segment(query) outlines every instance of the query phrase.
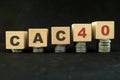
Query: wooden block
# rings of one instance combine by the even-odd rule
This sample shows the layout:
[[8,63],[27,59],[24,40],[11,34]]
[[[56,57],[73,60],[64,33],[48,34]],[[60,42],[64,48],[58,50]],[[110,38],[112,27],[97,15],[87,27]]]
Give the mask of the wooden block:
[[40,28],[36,29],[31,29],[33,28],[29,29],[29,47],[47,47],[48,39],[48,29],[42,28],[44,29],[38,29]]
[[60,27],[52,27],[51,29],[52,39],[51,37],[52,41],[51,39],[52,43],[53,44],[70,44],[70,27],[68,26],[60,26],[62,27],[58,26]]
[[91,41],[91,36],[92,38],[91,33],[92,33],[91,30],[91,24],[72,24],[72,27],[73,39],[74,42],[86,42]]
[[27,37],[27,31],[6,31],[6,49],[24,49],[26,47]]
[[97,39],[114,39],[114,21],[97,21],[92,23],[93,34],[96,40]]

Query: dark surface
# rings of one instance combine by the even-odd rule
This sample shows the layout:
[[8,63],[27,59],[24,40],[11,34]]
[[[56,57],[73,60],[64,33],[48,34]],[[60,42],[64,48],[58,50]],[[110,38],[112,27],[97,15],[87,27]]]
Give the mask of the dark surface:
[[0,78],[3,80],[120,80],[120,56],[119,52],[115,52],[102,54],[98,53],[87,53],[83,54],[69,53],[64,54],[46,53],[37,54],[27,53],[6,53],[2,53],[1,51],[0,56]]

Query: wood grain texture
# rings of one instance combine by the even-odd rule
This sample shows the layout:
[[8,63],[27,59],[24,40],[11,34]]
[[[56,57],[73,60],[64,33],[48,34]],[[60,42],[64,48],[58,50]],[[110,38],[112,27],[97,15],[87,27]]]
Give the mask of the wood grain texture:
[[[114,39],[114,21],[95,21],[97,22],[92,22],[92,26],[93,34],[95,39]],[[102,30],[103,26],[108,26],[109,30],[108,35],[103,35]],[[107,29],[105,27],[104,29],[104,33],[107,33]]]
[[[52,27],[51,29],[51,33],[52,37],[51,38],[52,44],[70,44],[70,27],[68,26],[55,26],[57,27]],[[65,40],[61,41],[56,38],[56,33],[59,31],[64,31],[66,33],[64,34],[60,34],[59,37],[62,38],[60,37],[65,37]]]
[[[75,42],[87,42],[91,41],[91,36],[92,38],[91,32],[92,34],[91,28],[91,24],[72,24],[72,28],[73,40]],[[79,34],[79,32],[83,29],[85,29],[85,32],[86,36],[85,37],[77,35]],[[80,33],[83,34],[83,32]]]
[[[6,49],[24,49],[26,47],[27,41],[27,31],[6,31]],[[19,45],[17,46],[12,45],[10,41],[10,40],[12,36],[18,36],[20,38],[18,39],[13,39],[13,42],[16,42],[14,43],[19,42]]]
[[[29,47],[47,47],[48,41],[48,29],[46,28],[41,28],[43,29],[37,28],[38,29],[32,28],[30,28],[29,31]],[[35,40],[36,33],[39,33],[41,37],[43,42],[42,43],[39,41],[38,41],[35,43],[33,43],[34,38]]]

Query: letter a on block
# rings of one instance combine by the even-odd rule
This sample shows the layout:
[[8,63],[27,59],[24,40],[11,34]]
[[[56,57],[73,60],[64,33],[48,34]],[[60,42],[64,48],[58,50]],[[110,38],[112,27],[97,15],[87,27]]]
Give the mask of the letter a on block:
[[6,31],[6,49],[24,49],[26,47],[27,37],[27,31]]
[[45,28],[41,29],[40,28],[36,29],[31,29],[33,28],[29,29],[29,47],[47,47],[48,35],[48,29],[43,29]]
[[114,39],[114,21],[95,21],[97,22],[92,22],[92,26],[93,32],[95,39]]
[[74,42],[86,42],[91,41],[91,36],[92,38],[91,33],[92,35],[91,28],[91,24],[72,24],[72,27],[73,39]]
[[52,40],[52,44],[64,44],[62,45],[66,44],[70,44],[70,27],[65,27],[67,26],[63,27],[53,27],[51,28]]

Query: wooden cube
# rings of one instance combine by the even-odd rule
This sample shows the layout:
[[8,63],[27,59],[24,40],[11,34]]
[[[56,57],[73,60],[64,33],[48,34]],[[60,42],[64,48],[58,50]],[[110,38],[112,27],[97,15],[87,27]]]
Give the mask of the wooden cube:
[[114,21],[97,21],[92,23],[93,34],[96,40],[97,39],[114,39]]
[[86,42],[91,41],[91,36],[92,38],[91,33],[92,33],[91,30],[91,24],[72,24],[72,28],[73,40],[75,42]]
[[51,39],[52,43],[53,44],[64,44],[62,45],[66,44],[70,44],[70,27],[68,26],[61,26],[57,27],[53,27],[52,26],[51,31],[52,39],[51,37],[52,41]]
[[6,31],[6,49],[24,49],[26,47],[27,37],[27,31]]
[[44,29],[37,28],[39,29],[31,29],[33,28],[29,29],[29,47],[47,47],[48,39],[48,29],[42,28]]

